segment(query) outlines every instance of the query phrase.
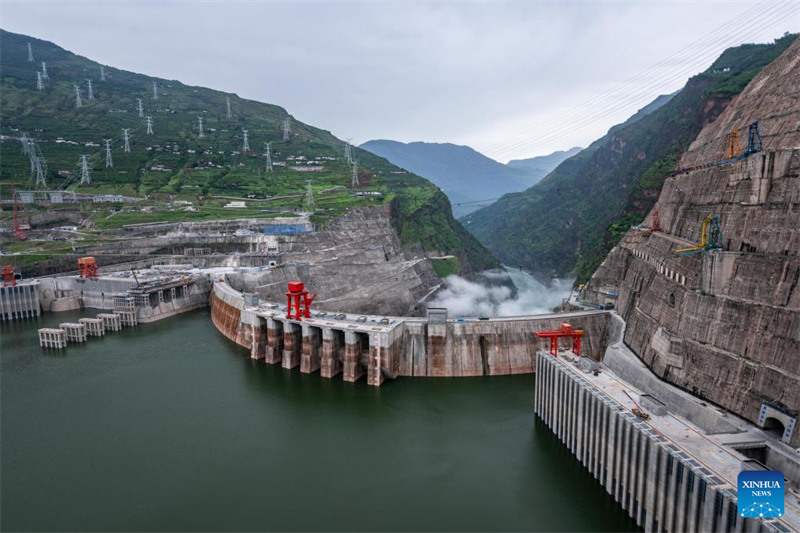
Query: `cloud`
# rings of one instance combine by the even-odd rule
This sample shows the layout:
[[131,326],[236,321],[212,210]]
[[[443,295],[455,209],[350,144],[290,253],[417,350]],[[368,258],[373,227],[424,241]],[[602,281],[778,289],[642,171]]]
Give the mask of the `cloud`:
[[[487,317],[498,317],[550,313],[568,297],[572,287],[572,280],[554,280],[548,288],[525,273],[511,270],[508,274],[497,272],[484,273],[479,281],[471,281],[455,275],[446,279],[445,288],[438,292],[433,300],[427,303],[428,307],[446,307],[450,317],[480,316]],[[516,296],[508,285],[499,282],[512,279],[517,288]]]

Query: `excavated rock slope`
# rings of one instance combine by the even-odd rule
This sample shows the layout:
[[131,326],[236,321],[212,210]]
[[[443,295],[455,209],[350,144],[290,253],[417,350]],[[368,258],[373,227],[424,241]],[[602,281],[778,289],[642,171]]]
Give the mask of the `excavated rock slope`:
[[[584,298],[601,301],[618,290],[617,311],[628,321],[625,342],[660,377],[761,425],[760,412],[765,404],[796,417],[800,407],[800,228],[800,39],[761,72],[713,123],[704,128],[685,155],[681,168],[687,169],[667,180],[654,211],[659,210],[663,234],[631,230],[598,269],[584,291]],[[726,157],[729,132],[738,128],[740,144],[746,148],[748,125],[759,119],[764,151],[739,161],[709,165]],[[720,217],[723,238],[722,249],[686,256],[673,251],[700,242],[702,219],[710,213]],[[788,429],[791,446],[800,445],[800,429]]]

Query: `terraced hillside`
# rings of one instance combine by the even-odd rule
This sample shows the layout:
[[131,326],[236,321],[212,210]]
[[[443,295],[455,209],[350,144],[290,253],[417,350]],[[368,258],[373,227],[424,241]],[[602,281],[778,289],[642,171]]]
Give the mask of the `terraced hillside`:
[[[494,257],[453,219],[447,198],[431,182],[403,170],[366,151],[354,148],[358,186],[353,186],[353,167],[343,156],[345,144],[328,132],[297,121],[283,108],[200,87],[102,66],[49,42],[0,30],[0,107],[2,114],[0,153],[0,195],[8,200],[12,186],[28,191],[36,187],[35,172],[31,172],[31,158],[23,152],[22,138],[34,138],[36,154],[41,155],[46,166],[39,189],[60,189],[89,194],[119,194],[146,199],[132,208],[120,205],[85,207],[76,215],[74,206],[25,207],[35,224],[78,223],[90,229],[107,229],[130,223],[178,220],[196,220],[242,216],[270,216],[277,211],[308,209],[306,193],[309,179],[314,197],[313,220],[321,225],[357,206],[391,204],[395,227],[405,245],[420,244],[427,250],[457,255],[461,273],[499,266]],[[88,155],[91,184],[81,184],[80,155]],[[191,209],[171,210],[161,207],[166,202],[191,202]],[[246,201],[245,209],[223,209],[222,205],[232,200]],[[272,172],[266,172],[265,143],[270,143]],[[43,63],[47,73],[42,90],[37,90],[37,73],[42,74]],[[104,140],[109,139],[113,166],[107,166]],[[4,228],[9,228],[10,205],[4,204]],[[130,136],[130,152],[124,151],[124,129]],[[152,134],[147,132],[146,117],[152,118]],[[288,120],[290,132],[284,141],[284,122]],[[245,129],[250,150],[244,150]],[[91,79],[93,99],[87,94]],[[34,59],[29,61],[28,42]],[[76,90],[80,95],[81,104],[78,108]]]

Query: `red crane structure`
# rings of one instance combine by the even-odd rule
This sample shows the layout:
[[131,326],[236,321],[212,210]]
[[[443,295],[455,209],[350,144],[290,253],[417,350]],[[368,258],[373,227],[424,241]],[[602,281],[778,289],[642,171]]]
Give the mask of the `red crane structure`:
[[88,279],[97,279],[98,275],[98,266],[94,257],[84,257],[78,259],[79,274],[79,278]]
[[10,286],[16,286],[17,284],[15,272],[13,266],[9,265],[5,265],[2,269],[3,283],[3,287]]
[[550,354],[558,358],[558,342],[560,338],[571,338],[571,349],[576,355],[580,356],[581,338],[584,334],[584,330],[576,330],[568,323],[561,323],[561,329],[550,331],[539,331],[535,332],[536,336],[540,338],[548,338],[550,341]]
[[307,290],[302,282],[288,282],[288,292],[285,293],[287,297],[287,318],[291,319],[302,320],[302,318],[310,318],[310,313],[311,305],[317,294],[311,293]]

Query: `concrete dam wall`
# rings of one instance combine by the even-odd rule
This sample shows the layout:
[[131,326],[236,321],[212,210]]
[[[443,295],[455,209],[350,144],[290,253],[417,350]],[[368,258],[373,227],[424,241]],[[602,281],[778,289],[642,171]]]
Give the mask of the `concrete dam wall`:
[[426,319],[320,313],[302,321],[290,319],[274,304],[259,302],[257,296],[238,292],[225,282],[216,281],[211,292],[212,321],[219,331],[231,340],[251,351],[251,357],[289,368],[300,366],[303,372],[320,371],[322,376],[330,378],[342,372],[345,381],[355,381],[365,374],[369,384],[378,385],[385,379],[403,376],[448,377],[519,374],[535,372],[537,351],[545,347],[547,340],[536,338],[535,331],[558,329],[565,321],[584,331],[583,354],[601,361],[612,328],[610,314],[604,310],[482,320],[458,319],[433,324]]

